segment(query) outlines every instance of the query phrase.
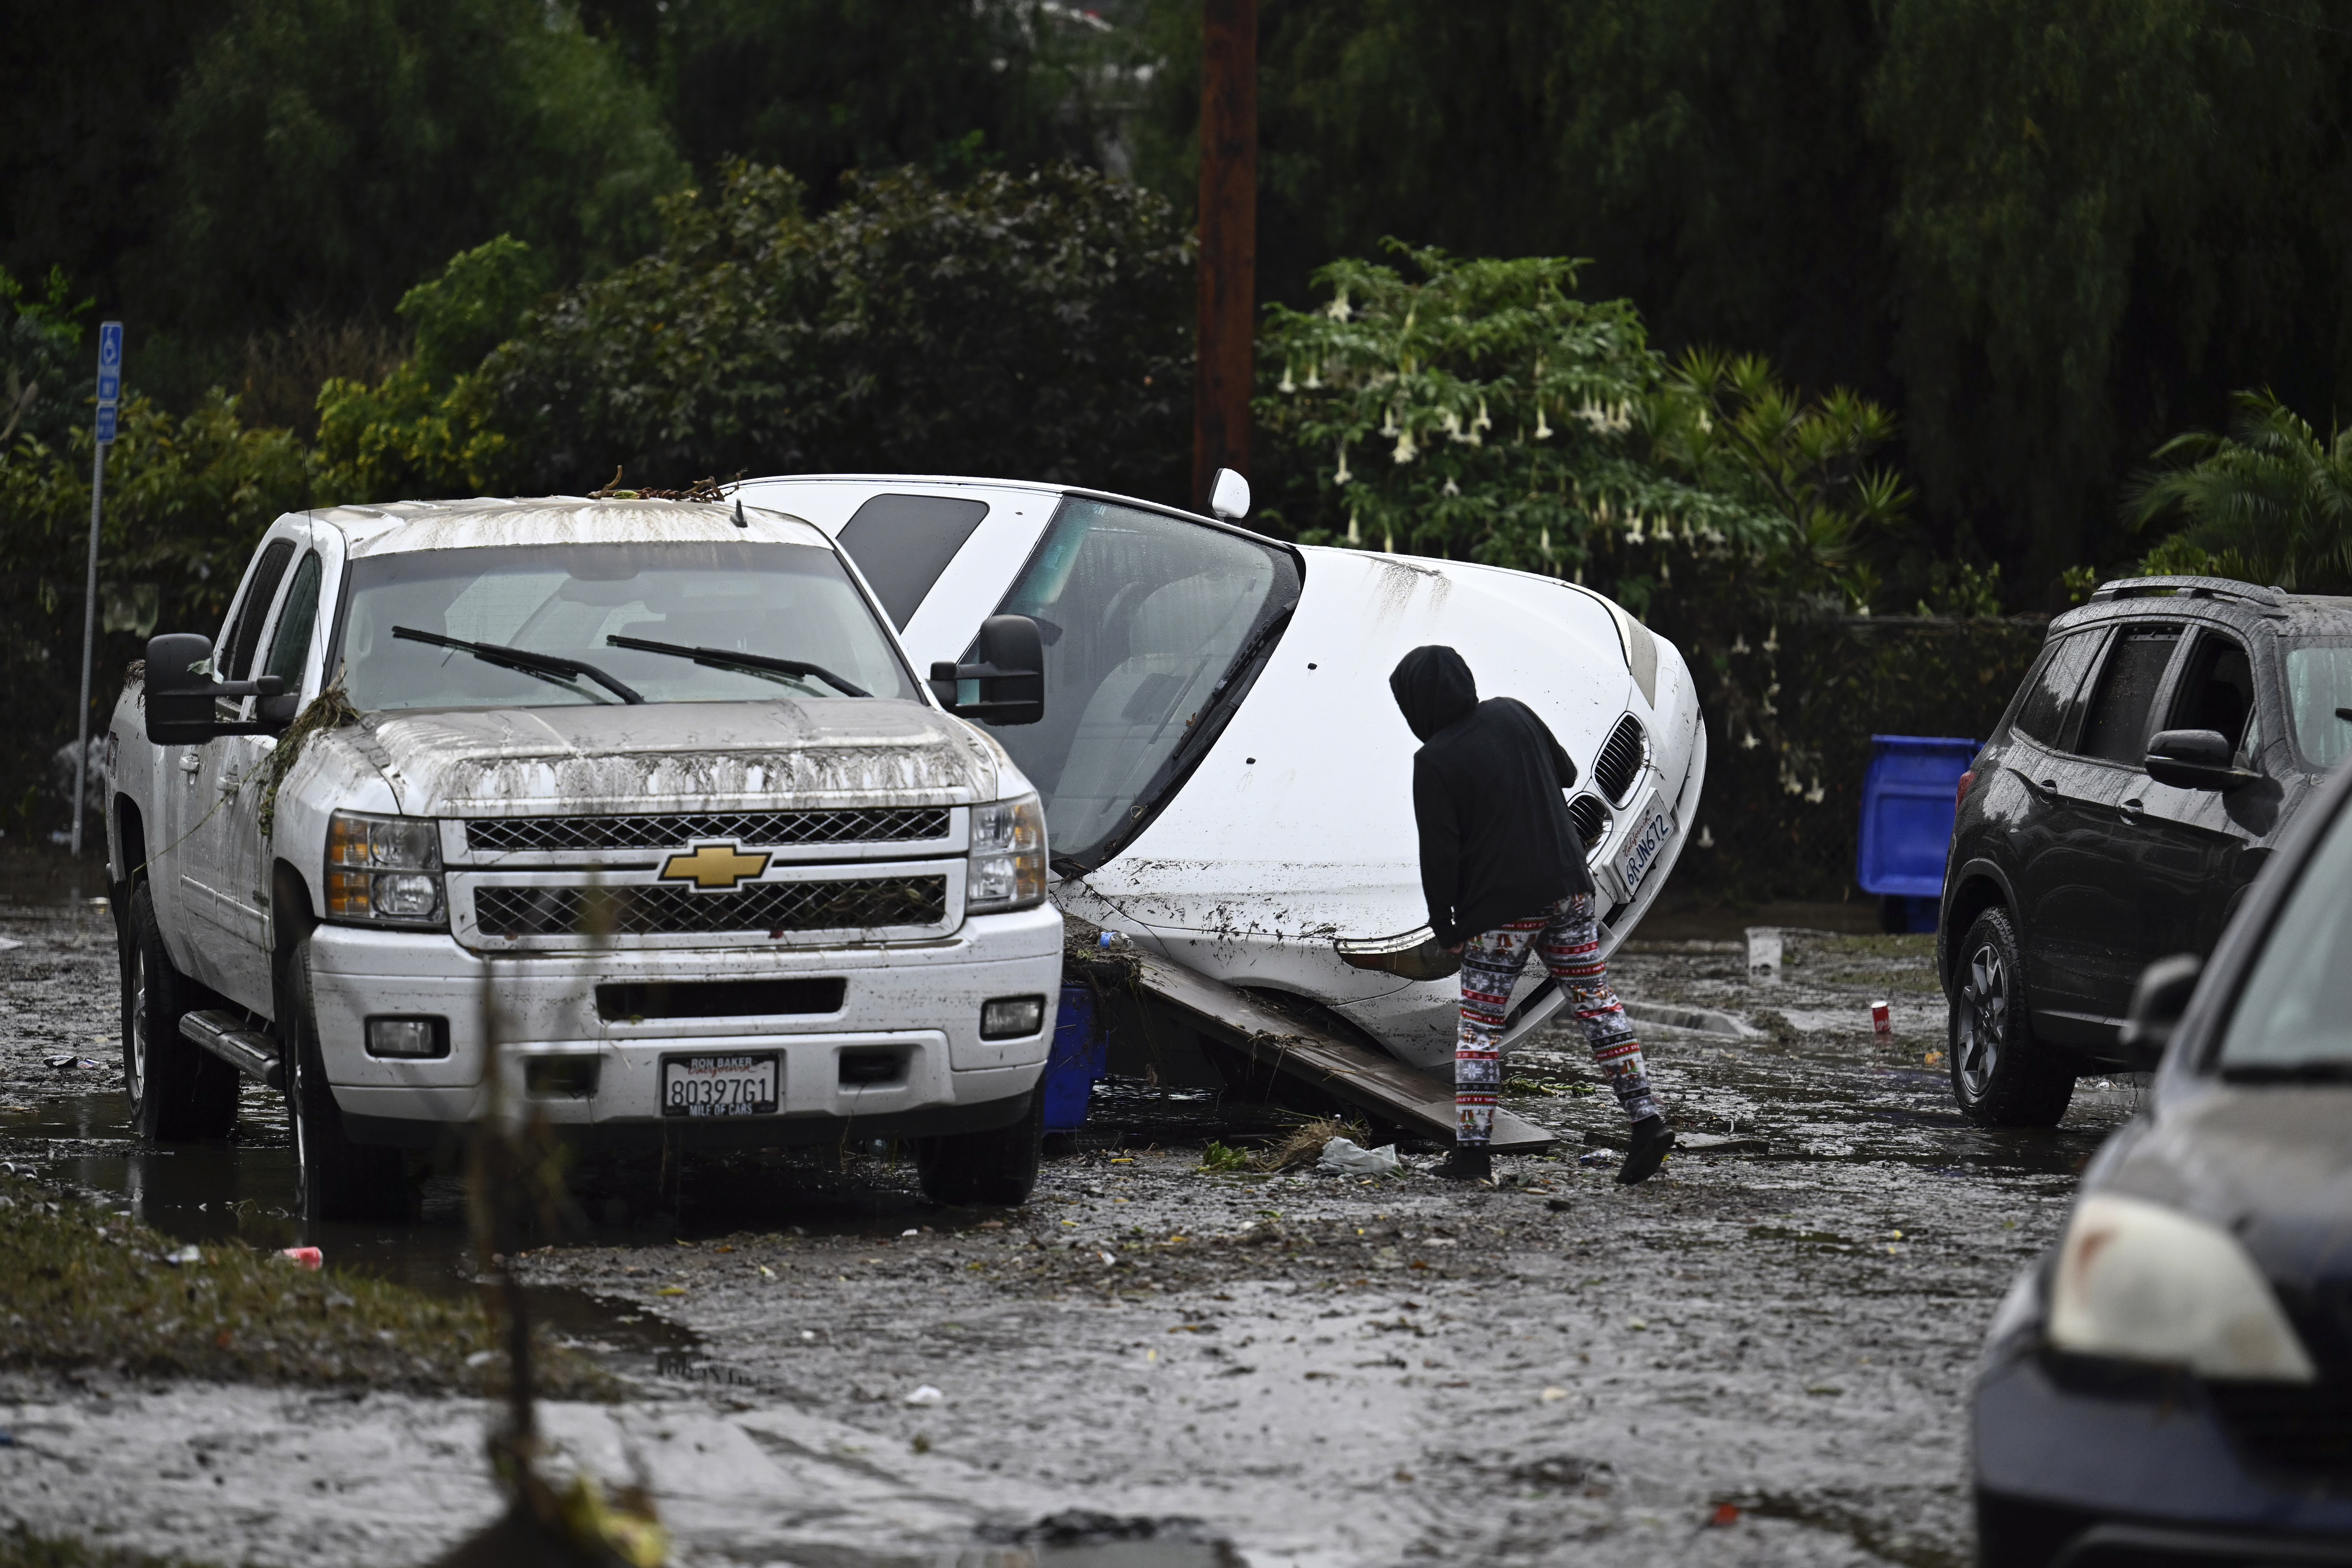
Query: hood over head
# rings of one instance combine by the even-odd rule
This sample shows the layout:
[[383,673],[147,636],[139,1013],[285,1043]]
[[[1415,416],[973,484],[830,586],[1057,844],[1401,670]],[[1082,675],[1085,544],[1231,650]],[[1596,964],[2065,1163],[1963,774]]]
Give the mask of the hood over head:
[[1425,743],[1441,729],[1467,715],[1479,703],[1474,677],[1465,658],[1452,646],[1428,645],[1414,648],[1403,657],[1389,679],[1392,693],[1415,737]]

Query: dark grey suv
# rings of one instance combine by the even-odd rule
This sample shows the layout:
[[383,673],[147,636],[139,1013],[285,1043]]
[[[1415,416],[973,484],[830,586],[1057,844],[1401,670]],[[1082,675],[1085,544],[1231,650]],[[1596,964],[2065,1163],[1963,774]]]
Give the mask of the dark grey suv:
[[2117,1035],[2134,981],[2149,962],[2172,953],[2208,954],[2281,832],[2326,770],[2352,751],[2352,599],[2297,595],[2221,579],[2178,577],[2111,582],[2052,624],[2044,649],[1969,773],[1963,776],[1945,885],[1937,960],[1950,1004],[1950,1073],[1959,1109],[1983,1126],[2052,1125],[2064,1113],[2078,1075],[2125,1066]]

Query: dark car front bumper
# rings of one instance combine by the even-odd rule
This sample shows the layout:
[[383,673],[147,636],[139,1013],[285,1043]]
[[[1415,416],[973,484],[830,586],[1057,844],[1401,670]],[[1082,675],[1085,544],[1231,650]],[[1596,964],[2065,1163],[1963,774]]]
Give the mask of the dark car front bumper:
[[2323,1433],[2283,1444],[2232,1392],[2221,1395],[2186,1373],[2113,1371],[2048,1356],[2028,1333],[1987,1363],[1975,1393],[1973,1420],[1979,1562],[1990,1568],[2211,1568],[2252,1564],[2352,1565],[2352,1468]]

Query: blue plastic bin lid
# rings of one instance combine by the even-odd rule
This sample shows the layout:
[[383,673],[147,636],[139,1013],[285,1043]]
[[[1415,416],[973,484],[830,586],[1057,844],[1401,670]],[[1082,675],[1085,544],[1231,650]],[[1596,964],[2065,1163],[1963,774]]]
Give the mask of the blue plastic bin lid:
[[1924,898],[1939,896],[1955,814],[1958,778],[1969,768],[1980,746],[1964,738],[1874,735],[1872,758],[1864,784],[1857,859],[1857,882],[1866,893]]

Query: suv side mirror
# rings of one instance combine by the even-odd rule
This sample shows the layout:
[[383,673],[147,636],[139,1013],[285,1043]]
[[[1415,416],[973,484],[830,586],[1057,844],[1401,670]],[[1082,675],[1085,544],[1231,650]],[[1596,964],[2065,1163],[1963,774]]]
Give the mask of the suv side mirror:
[[278,697],[285,685],[279,678],[265,676],[251,681],[224,682],[216,679],[212,671],[213,647],[208,638],[196,634],[167,634],[151,638],[147,647],[144,698],[147,739],[155,745],[202,744],[220,735],[278,732],[284,724],[220,721],[216,717],[215,701],[248,696]]
[[2259,773],[2233,766],[2231,743],[2218,731],[2207,730],[2178,730],[2159,732],[2151,741],[2143,764],[2147,774],[2158,782],[2192,789],[2230,792],[2262,777]]
[[2132,1070],[2153,1070],[2160,1062],[2200,976],[2203,961],[2194,954],[2179,953],[2156,961],[2142,972],[2132,994],[2119,1041]]
[[[938,661],[930,668],[930,685],[943,706],[956,715],[1002,727],[1039,722],[1045,715],[1043,637],[1037,623],[1025,616],[992,616],[983,622],[974,647],[980,661],[969,665]],[[959,683],[969,680],[980,684],[979,700],[959,703]]]
[[1252,502],[1251,489],[1245,478],[1234,469],[1220,468],[1213,476],[1211,491],[1210,505],[1213,515],[1222,520],[1238,521],[1248,514]]

